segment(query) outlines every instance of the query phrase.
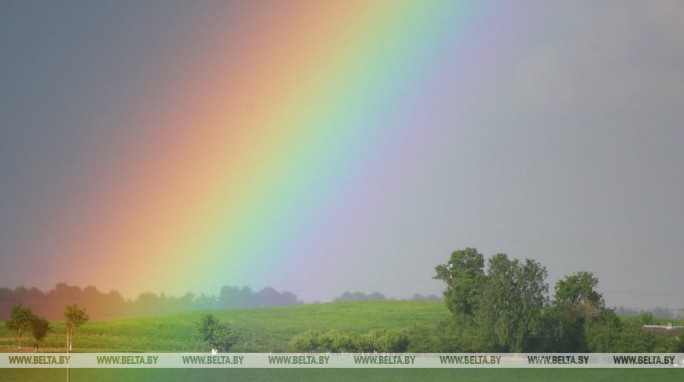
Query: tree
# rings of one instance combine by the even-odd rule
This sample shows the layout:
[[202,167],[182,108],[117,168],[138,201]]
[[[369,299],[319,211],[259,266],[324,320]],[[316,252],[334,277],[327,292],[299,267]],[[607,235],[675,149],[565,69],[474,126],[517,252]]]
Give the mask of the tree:
[[448,263],[436,266],[436,274],[433,278],[438,280],[442,280],[447,284],[443,293],[448,309],[455,314],[459,314],[472,315],[477,309],[479,303],[481,290],[485,280],[484,269],[484,257],[474,248],[466,248],[463,250],[458,250],[453,252]]
[[590,321],[602,320],[604,317],[605,305],[602,295],[595,290],[598,281],[591,272],[579,271],[556,282],[553,302],[547,313],[548,320],[547,324],[549,331],[553,337],[554,347],[553,351],[560,352],[584,352],[588,351],[586,323]]
[[598,283],[598,279],[594,277],[592,273],[584,271],[580,271],[557,281],[555,291],[554,304],[570,321],[577,322],[583,322],[588,319],[599,316],[605,308],[605,303],[601,294],[594,290]]
[[34,315],[32,322],[32,333],[36,341],[36,347],[40,347],[40,345],[45,337],[51,330],[49,322],[46,318]]
[[202,341],[206,342],[211,345],[213,349],[216,349],[222,352],[228,352],[237,340],[237,335],[233,329],[229,326],[220,322],[213,314],[209,313],[202,316],[196,326],[199,337]]
[[22,346],[23,335],[27,330],[31,328],[33,321],[34,314],[30,308],[22,305],[23,304],[18,304],[13,307],[10,316],[10,320],[6,322],[8,328],[12,330],[16,330],[18,335],[19,345],[18,349],[21,350]]
[[87,322],[89,318],[84,309],[80,309],[77,304],[72,304],[67,306],[64,313],[64,317],[66,318],[67,334],[67,347],[68,351],[72,351],[73,333],[73,328],[79,327]]
[[527,259],[522,264],[517,260],[509,260],[506,254],[497,254],[489,260],[487,276],[482,293],[478,314],[479,322],[492,338],[495,348],[500,351],[520,352],[534,350],[538,345],[538,341],[543,328],[542,310],[547,304],[548,285],[545,281],[547,274],[546,268],[533,260]]

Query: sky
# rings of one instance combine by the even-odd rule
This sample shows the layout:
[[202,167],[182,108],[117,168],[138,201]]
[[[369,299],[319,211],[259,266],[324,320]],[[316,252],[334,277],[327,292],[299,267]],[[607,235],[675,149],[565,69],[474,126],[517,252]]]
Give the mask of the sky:
[[223,284],[294,291],[305,302],[328,301],[346,291],[380,292],[389,297],[406,298],[416,294],[440,294],[443,284],[433,279],[436,265],[446,263],[454,250],[473,246],[487,257],[503,252],[517,259],[532,258],[548,268],[551,291],[557,279],[580,270],[593,272],[608,306],[684,308],[684,106],[684,2],[678,1],[319,1],[8,1],[0,4],[0,286],[50,288],[59,282],[119,291],[130,299],[142,292],[217,293]]

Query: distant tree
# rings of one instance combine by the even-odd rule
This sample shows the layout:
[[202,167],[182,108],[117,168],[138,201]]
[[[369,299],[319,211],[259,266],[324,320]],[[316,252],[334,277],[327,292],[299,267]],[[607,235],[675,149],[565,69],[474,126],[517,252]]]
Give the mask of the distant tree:
[[651,325],[655,322],[653,313],[649,312],[642,312],[638,317],[639,322],[643,325]]
[[43,340],[50,331],[51,330],[49,322],[46,318],[34,315],[32,321],[32,333],[36,341],[36,347],[40,347]]
[[362,301],[384,301],[388,298],[382,294],[378,292],[372,292],[371,294],[367,294],[362,292],[356,292],[352,293],[346,290],[341,296],[334,299],[334,302],[339,302]]
[[209,313],[202,316],[196,326],[199,338],[203,341],[208,343],[214,349],[216,349],[222,352],[228,352],[235,343],[237,339],[237,334],[229,325],[221,323],[213,314]]
[[274,288],[270,287],[265,287],[253,296],[256,307],[276,306],[279,305],[279,301],[280,295]]
[[218,299],[218,306],[222,308],[242,307],[240,299],[240,288],[233,286],[226,286],[221,287],[220,293]]
[[434,294],[430,294],[424,296],[418,293],[416,293],[408,300],[411,301],[440,301],[441,299],[440,297]]
[[665,307],[655,307],[652,312],[654,317],[671,319],[676,317],[676,313],[675,311]]
[[66,307],[64,314],[66,320],[67,334],[67,347],[68,351],[72,351],[73,349],[72,345],[73,341],[73,329],[79,327],[89,321],[89,317],[86,313],[84,309],[80,309],[77,304],[71,304]]
[[485,281],[484,264],[484,257],[474,248],[466,248],[463,250],[458,250],[453,252],[448,263],[436,266],[436,274],[433,278],[438,280],[442,280],[446,283],[446,287],[443,293],[448,309],[455,314],[463,314],[470,315],[474,313],[478,306],[483,285]]
[[26,331],[30,329],[33,322],[34,315],[32,311],[29,307],[23,306],[22,304],[18,304],[12,308],[10,316],[10,320],[6,322],[9,329],[17,331],[19,345],[18,349],[21,350],[22,346],[23,335]]

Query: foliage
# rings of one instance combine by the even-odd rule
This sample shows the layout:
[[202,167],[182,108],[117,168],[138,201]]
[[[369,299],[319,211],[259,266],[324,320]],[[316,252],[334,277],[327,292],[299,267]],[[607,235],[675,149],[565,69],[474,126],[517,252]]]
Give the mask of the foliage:
[[598,283],[598,279],[594,277],[592,273],[583,271],[577,272],[558,281],[556,285],[554,304],[562,315],[571,322],[578,323],[583,323],[587,320],[600,316],[605,308],[605,303],[602,295],[595,290]]
[[563,353],[580,352],[587,352],[586,338],[584,325],[576,323],[571,321],[565,316],[561,312],[555,305],[546,308],[541,311],[541,316],[543,328],[541,335],[537,337],[535,347],[536,351],[545,352]]
[[[538,348],[544,325],[541,312],[547,305],[548,286],[545,281],[547,274],[545,267],[530,259],[523,261],[511,260],[504,254],[497,254],[489,260],[486,275],[484,271],[484,257],[474,247],[452,252],[449,263],[436,266],[437,275],[433,278],[446,281],[444,296],[447,305],[461,325],[454,325],[456,321],[447,321],[441,327],[442,336],[449,337],[453,343],[443,343],[444,347],[456,351],[526,351]],[[471,315],[477,320],[468,319]],[[449,330],[456,333],[448,334]]]
[[[428,352],[489,352],[493,345],[485,327],[473,317],[469,319],[451,314],[443,302],[401,301],[329,303],[255,309],[229,309],[211,312],[221,321],[230,323],[241,335],[231,350],[235,352],[292,352],[289,342],[292,338],[309,330],[350,334],[358,334],[384,328],[400,331],[409,338],[409,353],[416,343],[414,338],[428,338],[418,334],[413,337],[411,328],[415,326],[434,337],[435,347]],[[192,312],[164,315],[89,322],[78,329],[78,347],[84,351],[103,352],[204,352],[209,347],[196,336],[196,324],[203,313]],[[64,349],[66,325],[63,320],[59,322],[51,322],[52,331],[47,334],[42,345],[47,348]],[[1,324],[0,329],[0,347],[16,346],[16,332]],[[542,352],[555,352],[554,337],[544,337]],[[655,349],[665,349],[671,339],[656,338]],[[636,318],[620,317],[620,321],[625,325],[636,322]],[[551,335],[556,326],[550,325],[544,336]],[[673,325],[684,325],[684,321],[673,319]],[[547,316],[546,309],[541,313],[545,321]],[[667,352],[683,352],[674,348]],[[667,322],[656,320],[657,325]]]
[[547,274],[545,267],[534,261],[527,258],[522,264],[517,260],[509,260],[505,254],[497,254],[489,260],[488,272],[477,316],[482,324],[491,329],[490,333],[493,338],[494,350],[516,352],[533,351],[534,337],[540,335],[543,327],[541,313],[546,304],[546,295],[549,286],[544,282]]
[[196,326],[196,329],[201,340],[210,344],[213,348],[223,352],[228,352],[235,343],[237,339],[237,335],[233,329],[229,325],[221,323],[213,314],[209,313],[202,316]]
[[79,308],[77,304],[71,304],[66,307],[64,314],[66,321],[67,326],[75,327],[79,327],[89,321],[89,316],[84,309]]
[[73,329],[79,327],[88,322],[90,318],[84,309],[79,308],[77,304],[71,304],[66,307],[64,312],[64,316],[66,320],[67,334],[67,347],[70,352],[73,347]]
[[141,293],[134,299],[126,301],[119,292],[113,290],[107,293],[101,292],[92,286],[82,288],[64,283],[57,283],[53,289],[45,292],[34,287],[29,289],[22,286],[12,289],[0,286],[0,319],[9,319],[11,306],[23,302],[30,302],[40,308],[39,312],[51,321],[61,320],[64,312],[64,301],[77,304],[82,307],[87,307],[90,317],[97,320],[146,315],[157,315],[166,313],[213,310],[227,308],[241,308],[294,305],[302,304],[292,292],[279,292],[271,287],[266,287],[258,291],[253,291],[247,287],[242,288],[226,286],[222,287],[218,296],[202,294],[198,295],[187,293],[181,296],[174,296],[163,293],[157,294],[150,292]]
[[21,350],[24,331],[25,332],[30,329],[33,322],[34,316],[32,310],[28,307],[18,304],[13,307],[11,311],[10,320],[6,322],[8,328],[12,330],[16,330],[18,338],[19,344],[19,349]]
[[292,337],[289,343],[290,348],[295,351],[312,353],[315,352],[325,353],[330,352],[354,352],[358,351],[359,337],[358,333],[345,333],[334,330],[329,332],[309,331]]
[[378,292],[374,292],[370,294],[368,294],[361,292],[356,292],[352,293],[346,290],[341,296],[334,299],[333,302],[357,301],[383,301],[387,299],[385,296]]
[[488,334],[488,329],[483,327],[478,320],[472,316],[460,315],[453,315],[453,316],[441,321],[437,328],[437,347],[435,350],[439,352],[456,353],[468,353],[487,352],[494,348],[492,336]]
[[418,323],[414,323],[408,328],[404,329],[403,333],[406,335],[408,342],[408,348],[405,350],[410,353],[431,353],[438,349],[438,339],[436,329],[431,329],[424,325]]
[[322,332],[318,331],[309,331],[293,337],[290,341],[290,347],[292,351],[301,352],[317,352],[321,353],[332,352],[365,352],[398,353],[405,352],[409,346],[409,339],[406,334],[396,330],[380,329],[360,334],[352,332],[350,333],[345,333],[337,331]]
[[359,349],[363,352],[402,353],[400,352],[405,352],[409,345],[408,338],[405,334],[395,330],[385,329],[379,329],[366,333],[360,337],[360,344]]
[[640,324],[636,322],[623,323],[611,310],[605,310],[601,316],[597,319],[590,321],[586,324],[587,344],[589,352],[613,352],[622,353],[653,352],[656,344],[655,337],[642,329]]
[[588,321],[602,322],[601,317],[607,313],[602,295],[595,290],[598,281],[591,272],[581,271],[565,277],[556,283],[554,297],[552,304],[542,312],[545,330],[544,342],[539,344],[539,350],[558,352],[587,352],[588,348],[585,327]]
[[524,262],[509,259],[506,254],[498,254],[489,258],[487,270],[483,272],[483,257],[474,248],[453,251],[449,263],[436,266],[437,274],[435,278],[447,282],[443,298],[453,315],[439,324],[436,333],[436,349],[446,352],[675,352],[681,349],[681,340],[656,336],[642,329],[642,325],[653,323],[655,319],[652,314],[644,314],[632,321],[624,321],[618,318],[612,310],[606,308],[603,296],[597,290],[598,280],[592,273],[584,271],[574,273],[557,281],[552,302],[548,298],[547,271],[542,265],[528,258]]
[[442,280],[446,283],[446,287],[443,293],[446,304],[450,311],[455,314],[473,314],[477,308],[480,301],[480,294],[484,280],[484,257],[474,248],[466,248],[463,250],[458,250],[453,252],[448,263],[436,266],[436,274],[433,279]]
[[23,335],[26,331],[30,330],[36,340],[36,346],[39,346],[50,330],[50,325],[48,320],[42,317],[35,315],[31,309],[21,304],[17,304],[12,308],[10,320],[6,322],[7,328],[17,332],[19,343],[18,349],[21,351],[23,339]]
[[32,324],[31,322],[32,329],[32,333],[36,341],[36,346],[39,347],[44,339],[51,330],[49,321],[43,317],[36,316],[34,315],[32,319]]
[[[364,332],[384,328],[402,331],[416,323],[434,330],[440,321],[451,316],[442,301],[375,301],[367,302],[326,303],[252,309],[227,309],[210,312],[222,322],[229,323],[240,335],[230,352],[290,352],[289,342],[291,338],[308,330],[326,332],[335,330],[343,333]],[[101,352],[205,352],[209,347],[196,336],[196,322],[207,312],[191,312],[100,321],[92,320],[76,330],[74,345],[78,346],[79,350]],[[66,328],[64,320],[50,323],[53,329],[44,339],[43,346],[47,348],[64,349]],[[0,347],[16,346],[16,332],[10,332],[3,324],[0,328]]]

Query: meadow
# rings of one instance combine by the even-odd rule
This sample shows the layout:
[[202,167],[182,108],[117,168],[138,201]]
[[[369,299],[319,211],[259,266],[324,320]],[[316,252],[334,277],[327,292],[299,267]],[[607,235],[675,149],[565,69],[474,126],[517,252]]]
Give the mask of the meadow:
[[[231,350],[235,352],[288,352],[288,342],[291,337],[309,330],[327,331],[332,330],[363,332],[376,329],[405,329],[416,323],[432,329],[450,314],[442,302],[426,301],[374,301],[370,302],[346,302],[249,309],[229,309],[211,312],[220,320],[231,325],[239,333],[239,340]],[[89,322],[74,331],[74,351],[81,352],[203,352],[209,349],[195,337],[195,324],[205,311],[157,316],[128,318],[115,320]],[[54,330],[45,338],[43,346],[51,351],[64,351],[66,327],[62,322],[52,323]],[[16,335],[3,325],[0,329],[0,352],[16,351]],[[25,344],[31,344],[35,341],[29,335],[25,337]]]
[[[470,381],[533,381],[552,380],[556,382],[575,381],[684,381],[684,369],[505,369],[501,370],[465,369],[330,369],[324,370],[304,369],[75,369],[70,371],[71,381],[149,381],[226,380],[255,381],[273,380],[284,381],[346,381],[355,379],[377,381],[436,381],[447,380]],[[239,333],[240,339],[232,350],[236,352],[288,352],[288,342],[291,337],[309,330],[331,330],[364,332],[376,329],[405,329],[417,324],[430,328],[451,315],[442,302],[416,301],[377,301],[316,304],[282,307],[222,310],[212,312],[223,322],[231,324]],[[150,317],[138,317],[88,323],[75,331],[74,344],[76,352],[208,352],[207,346],[195,338],[195,323],[204,312],[194,312]],[[50,381],[66,379],[66,371],[57,369],[0,369],[0,381]],[[62,323],[53,323],[54,331],[47,336],[44,345],[47,351],[64,352],[65,328]],[[0,352],[16,352],[16,334],[2,325],[0,329]],[[33,339],[27,336],[24,343],[29,347]]]

